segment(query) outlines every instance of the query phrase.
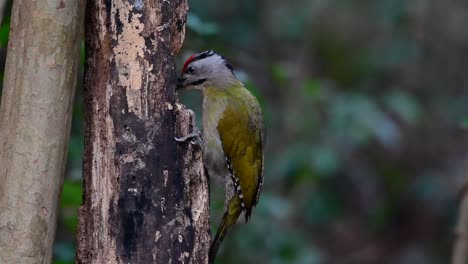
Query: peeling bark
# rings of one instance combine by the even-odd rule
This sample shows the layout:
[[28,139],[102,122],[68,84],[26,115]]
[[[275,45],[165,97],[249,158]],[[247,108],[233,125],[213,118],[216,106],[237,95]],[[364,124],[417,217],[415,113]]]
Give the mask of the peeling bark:
[[65,168],[70,130],[71,113],[79,63],[79,52],[84,12],[84,0],[45,1],[15,0],[13,6],[4,84],[0,114],[0,264],[31,263],[51,263],[56,225],[56,212]]
[[153,1],[131,0],[97,0],[88,2],[86,28],[87,71],[85,81],[85,150],[83,170],[84,176],[84,201],[79,213],[77,263],[206,263],[210,242],[209,219],[208,183],[203,170],[201,149],[195,145],[175,142],[174,137],[188,134],[192,129],[193,112],[185,109],[177,103],[174,89],[176,79],[174,55],[182,46],[188,5],[185,0],[157,0]]

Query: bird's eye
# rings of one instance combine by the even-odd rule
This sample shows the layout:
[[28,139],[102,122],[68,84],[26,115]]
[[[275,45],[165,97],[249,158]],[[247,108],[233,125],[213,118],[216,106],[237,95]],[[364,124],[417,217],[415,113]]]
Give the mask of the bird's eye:
[[195,70],[193,66],[192,66],[188,68],[187,67],[186,73],[189,74],[193,74]]

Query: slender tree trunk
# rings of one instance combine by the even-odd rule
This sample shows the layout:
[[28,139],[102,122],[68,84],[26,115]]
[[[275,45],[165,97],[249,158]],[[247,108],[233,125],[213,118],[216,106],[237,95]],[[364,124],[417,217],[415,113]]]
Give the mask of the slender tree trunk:
[[210,242],[209,221],[208,184],[203,172],[201,149],[189,143],[177,143],[173,137],[191,133],[193,113],[176,104],[175,87],[176,74],[173,55],[181,48],[184,35],[187,7],[187,0],[154,0],[150,1],[134,0],[97,0],[88,2],[86,28],[87,71],[85,81],[85,109],[86,115],[84,172],[84,201],[79,213],[79,222],[77,256],[77,263],[206,263]]
[[460,206],[459,213],[459,219],[455,230],[456,236],[456,240],[454,246],[453,253],[452,264],[468,264],[468,199],[464,198],[463,199]]
[[[453,249],[452,264],[468,264],[468,192],[468,182],[466,182],[462,188],[459,195],[459,212],[458,221],[455,230],[455,241]],[[466,168],[466,176],[468,176],[468,165]]]
[[79,49],[81,37],[84,8],[84,2],[80,0],[62,0],[58,1],[42,0],[16,0],[13,7],[3,92],[0,113],[0,264],[33,263],[51,263],[56,223],[56,213],[63,175],[65,168],[70,128],[71,112],[79,62]]

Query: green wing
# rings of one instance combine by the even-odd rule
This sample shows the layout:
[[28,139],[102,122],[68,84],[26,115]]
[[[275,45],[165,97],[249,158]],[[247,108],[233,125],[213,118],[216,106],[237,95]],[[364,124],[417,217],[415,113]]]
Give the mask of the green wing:
[[245,210],[246,222],[250,216],[251,211],[258,201],[259,193],[262,186],[263,176],[263,156],[264,128],[262,114],[258,103],[254,96],[242,86],[234,90],[229,98],[226,108],[219,121],[218,128],[224,152],[235,182],[239,186],[242,194]]

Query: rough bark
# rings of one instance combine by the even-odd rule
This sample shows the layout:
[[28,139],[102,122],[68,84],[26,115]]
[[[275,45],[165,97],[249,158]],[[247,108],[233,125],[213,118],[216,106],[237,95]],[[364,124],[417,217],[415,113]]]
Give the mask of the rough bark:
[[84,201],[79,213],[77,263],[206,263],[210,243],[209,220],[208,182],[204,175],[201,150],[197,145],[176,142],[173,137],[188,134],[192,129],[193,113],[176,103],[175,88],[176,75],[173,55],[181,48],[184,35],[187,7],[186,0],[155,0],[151,1],[131,0],[97,0],[88,2],[86,28],[87,71],[85,81],[85,150],[83,170],[84,176]]
[[84,11],[84,0],[75,0],[45,1],[16,0],[13,6],[4,84],[0,113],[0,263],[52,263],[53,242],[56,226],[56,214],[61,185],[66,163],[67,149],[70,131],[71,112],[79,62],[79,51]]

